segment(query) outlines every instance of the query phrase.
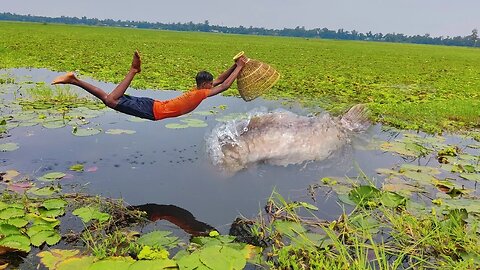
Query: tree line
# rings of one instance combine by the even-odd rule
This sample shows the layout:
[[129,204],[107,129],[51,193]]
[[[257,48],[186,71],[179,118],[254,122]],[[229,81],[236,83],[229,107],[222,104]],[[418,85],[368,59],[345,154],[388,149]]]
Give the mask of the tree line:
[[232,27],[211,25],[207,19],[202,23],[167,23],[139,21],[104,19],[88,18],[84,16],[80,18],[63,16],[59,17],[49,17],[29,15],[20,15],[7,12],[5,13],[0,13],[0,20],[9,21],[19,21],[45,23],[80,24],[84,25],[101,26],[126,27],[132,28],[183,31],[189,31],[210,32],[240,34],[297,37],[348,40],[379,41],[386,42],[411,43],[423,44],[476,47],[480,45],[477,29],[473,29],[470,35],[465,36],[445,37],[441,36],[437,37],[433,37],[429,34],[419,35],[407,35],[399,33],[373,33],[370,31],[366,33],[361,33],[355,30],[347,31],[343,29],[333,30],[325,28],[306,29],[302,27],[278,29],[268,29],[261,27],[246,27],[242,26],[236,27]]

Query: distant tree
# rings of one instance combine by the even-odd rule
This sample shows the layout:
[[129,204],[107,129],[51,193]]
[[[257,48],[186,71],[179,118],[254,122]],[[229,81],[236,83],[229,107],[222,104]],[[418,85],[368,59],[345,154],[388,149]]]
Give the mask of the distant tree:
[[477,46],[478,36],[478,31],[477,29],[473,29],[472,32],[472,33],[470,36],[471,41],[472,39],[473,45],[475,47]]

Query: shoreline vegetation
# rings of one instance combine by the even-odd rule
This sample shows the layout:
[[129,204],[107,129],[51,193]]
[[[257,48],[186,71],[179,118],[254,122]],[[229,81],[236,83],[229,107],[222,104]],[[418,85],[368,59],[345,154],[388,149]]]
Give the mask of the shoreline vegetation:
[[[28,67],[47,68],[57,71],[75,71],[81,76],[88,76],[98,80],[118,83],[124,76],[134,49],[141,51],[143,62],[143,72],[132,82],[132,87],[142,89],[165,89],[188,90],[194,86],[194,77],[198,70],[209,70],[216,75],[231,63],[232,56],[242,49],[249,57],[267,62],[281,73],[280,81],[263,97],[267,99],[276,99],[299,102],[316,110],[324,109],[338,116],[354,104],[365,103],[371,111],[371,120],[402,129],[420,130],[432,133],[470,131],[480,128],[480,55],[477,49],[471,48],[354,41],[310,40],[296,38],[255,36],[190,32],[182,32],[66,25],[47,25],[31,23],[0,22],[0,52],[1,57],[0,68]],[[237,90],[233,87],[224,94],[238,96]]]
[[324,28],[305,29],[305,27],[298,26],[294,28],[274,29],[268,29],[261,27],[246,27],[242,26],[236,27],[232,27],[217,25],[211,25],[207,19],[201,23],[194,23],[191,21],[187,23],[169,23],[123,20],[88,18],[84,16],[80,18],[67,16],[55,17],[36,16],[30,14],[24,15],[5,12],[0,14],[0,21],[15,21],[45,23],[98,26],[164,30],[195,32],[205,32],[235,34],[252,35],[293,37],[324,39],[349,40],[374,41],[382,42],[405,43],[456,46],[476,47],[480,46],[478,33],[478,29],[472,29],[471,34],[464,36],[439,36],[435,37],[427,33],[420,35],[407,35],[400,33],[373,33],[370,31],[366,33],[362,33],[355,30],[350,31],[343,29],[333,30],[323,27]]

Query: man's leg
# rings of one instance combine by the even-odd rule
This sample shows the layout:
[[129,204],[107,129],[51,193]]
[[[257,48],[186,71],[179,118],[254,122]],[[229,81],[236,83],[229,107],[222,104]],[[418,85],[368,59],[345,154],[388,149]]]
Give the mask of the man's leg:
[[52,84],[70,84],[78,86],[82,88],[98,98],[107,106],[113,108],[117,105],[119,98],[122,97],[129,86],[135,75],[141,71],[141,62],[140,57],[137,51],[135,51],[132,63],[130,70],[122,82],[109,94],[97,87],[84,81],[80,80],[71,72],[64,75],[58,77],[53,80]]

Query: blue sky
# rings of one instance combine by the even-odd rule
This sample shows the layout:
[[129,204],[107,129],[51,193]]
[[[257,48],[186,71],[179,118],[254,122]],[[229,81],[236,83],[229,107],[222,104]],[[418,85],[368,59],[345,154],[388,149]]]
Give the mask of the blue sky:
[[253,26],[282,29],[303,26],[308,29],[320,27],[324,27],[335,30],[342,28],[350,31],[355,29],[360,32],[404,33],[409,35],[429,33],[433,36],[463,36],[471,34],[471,29],[480,28],[480,0],[474,0],[308,0],[244,0],[240,1],[216,0],[179,0],[175,1],[145,0],[126,1],[120,0],[83,0],[77,1],[43,0],[0,0],[0,12],[7,12],[55,17],[60,16],[93,17],[101,19],[107,19],[138,20],[156,22],[187,22],[192,21],[196,23],[207,20],[212,24],[230,26]]

